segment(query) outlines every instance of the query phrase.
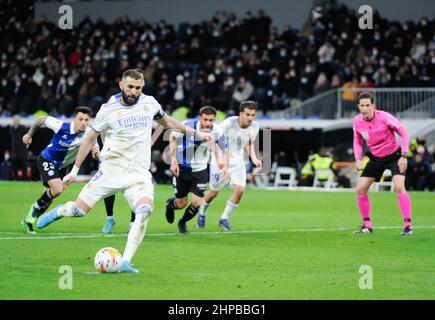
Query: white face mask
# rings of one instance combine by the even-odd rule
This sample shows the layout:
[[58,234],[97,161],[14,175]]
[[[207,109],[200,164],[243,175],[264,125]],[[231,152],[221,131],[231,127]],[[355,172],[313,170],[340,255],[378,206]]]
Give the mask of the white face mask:
[[271,81],[272,86],[274,86],[278,85],[278,80],[274,79]]
[[227,80],[227,84],[228,86],[232,86],[234,84],[234,80],[231,78]]

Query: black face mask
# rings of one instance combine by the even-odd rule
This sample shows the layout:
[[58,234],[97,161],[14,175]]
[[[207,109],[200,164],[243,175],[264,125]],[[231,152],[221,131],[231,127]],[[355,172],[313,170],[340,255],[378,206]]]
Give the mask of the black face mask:
[[137,102],[139,98],[139,96],[135,97],[137,98],[131,99],[133,98],[128,98],[125,92],[122,89],[122,99],[125,104],[129,106],[131,106],[137,103]]

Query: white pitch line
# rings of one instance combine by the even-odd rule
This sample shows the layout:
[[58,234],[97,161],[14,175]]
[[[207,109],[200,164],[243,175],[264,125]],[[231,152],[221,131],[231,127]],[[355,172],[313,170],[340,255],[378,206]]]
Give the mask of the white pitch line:
[[[308,232],[349,231],[354,230],[356,228],[340,227],[338,228],[317,228],[295,229],[271,230],[250,230],[234,231],[230,232],[222,231],[196,232],[190,232],[189,235],[198,235],[241,234],[273,233],[285,233]],[[106,235],[97,233],[84,234],[76,233],[52,233],[45,236],[37,236],[39,235],[31,236],[7,237],[0,237],[0,240],[40,240],[63,239],[88,238],[101,238],[122,237],[126,237],[127,233]],[[178,233],[151,233],[146,235],[147,237],[152,236],[172,236],[181,235]],[[375,228],[377,230],[401,229],[404,227],[398,226],[380,226]],[[435,226],[414,226],[413,229],[435,229]],[[0,232],[0,234],[12,234],[5,232]],[[60,236],[50,236],[54,234]],[[16,234],[23,234],[21,233],[13,233]]]

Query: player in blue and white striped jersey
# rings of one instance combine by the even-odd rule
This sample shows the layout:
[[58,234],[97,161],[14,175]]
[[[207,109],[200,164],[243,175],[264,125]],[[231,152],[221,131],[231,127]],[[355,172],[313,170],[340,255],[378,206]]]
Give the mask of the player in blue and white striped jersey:
[[[223,132],[219,125],[215,124],[216,115],[217,113],[216,109],[210,106],[200,108],[198,121],[195,119],[183,121],[185,125],[200,131],[207,132],[211,134],[212,139],[211,143],[204,142],[192,135],[188,135],[172,131],[169,142],[171,157],[171,170],[173,174],[173,184],[175,197],[167,200],[166,213],[166,218],[169,223],[173,223],[175,217],[174,210],[179,210],[185,208],[188,202],[188,194],[192,193],[192,201],[185,211],[183,216],[178,223],[179,232],[184,234],[187,233],[186,223],[195,217],[198,211],[202,201],[209,179],[209,173],[208,166],[210,162],[212,153],[220,152],[216,147],[217,144],[220,150],[225,150],[227,146]],[[221,167],[225,171],[226,167]]]
[[32,142],[33,135],[41,127],[45,127],[51,129],[55,133],[47,147],[42,151],[37,160],[38,168],[40,172],[42,182],[46,189],[38,200],[32,204],[27,215],[22,221],[22,223],[27,233],[35,233],[33,226],[37,218],[46,211],[51,204],[54,198],[58,197],[64,190],[64,185],[61,178],[66,175],[68,167],[74,163],[77,154],[86,132],[90,130],[88,126],[89,118],[92,113],[91,109],[87,107],[77,107],[75,110],[75,117],[73,122],[65,122],[50,116],[37,119],[30,129],[28,133],[23,136],[23,143],[29,146]]

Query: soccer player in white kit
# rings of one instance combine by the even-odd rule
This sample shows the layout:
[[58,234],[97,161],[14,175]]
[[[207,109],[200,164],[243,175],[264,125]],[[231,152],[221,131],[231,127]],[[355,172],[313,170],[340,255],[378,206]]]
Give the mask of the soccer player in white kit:
[[82,217],[92,209],[98,201],[117,192],[121,191],[132,209],[136,212],[136,218],[130,230],[120,269],[120,272],[136,273],[140,272],[131,266],[131,260],[143,239],[153,207],[153,198],[154,188],[151,175],[149,171],[150,165],[152,121],[156,121],[163,127],[194,135],[205,141],[211,140],[209,135],[187,127],[180,122],[166,115],[154,97],[142,94],[144,83],[142,76],[135,70],[131,69],[125,71],[119,84],[121,91],[114,101],[103,104],[96,117],[91,130],[86,136],[79,150],[73,170],[64,178],[65,184],[74,181],[81,165],[91,149],[93,143],[101,132],[105,132],[105,143],[100,155],[101,161],[98,172],[94,176],[83,188],[75,202],[71,201],[57,207],[41,216],[37,223],[37,228],[43,228],[57,220],[63,217]]
[[[258,104],[254,101],[243,101],[239,107],[239,116],[230,117],[224,120],[220,125],[227,140],[229,153],[229,163],[228,167],[229,183],[234,190],[228,201],[219,221],[219,226],[221,226],[227,231],[231,231],[232,227],[229,221],[230,216],[238,206],[245,190],[246,184],[246,166],[244,156],[245,147],[254,165],[261,170],[262,166],[262,162],[257,156],[255,152],[254,142],[259,132],[259,124],[253,120],[255,117]],[[197,224],[198,228],[204,228],[207,209],[210,207],[212,201],[218,196],[219,192],[228,182],[220,171],[216,163],[212,162],[210,166],[210,173],[209,190],[206,194],[200,208]]]

